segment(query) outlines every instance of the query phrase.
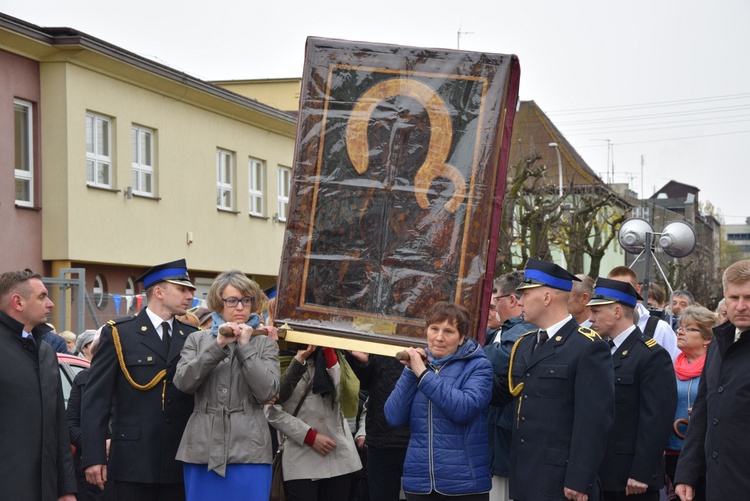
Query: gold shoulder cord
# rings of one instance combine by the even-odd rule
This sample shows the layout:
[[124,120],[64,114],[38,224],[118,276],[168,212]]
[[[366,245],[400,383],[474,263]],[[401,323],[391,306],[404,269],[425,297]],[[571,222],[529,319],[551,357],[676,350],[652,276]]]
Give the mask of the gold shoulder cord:
[[166,386],[166,369],[162,369],[150,382],[145,385],[141,385],[135,382],[129,372],[126,366],[119,335],[114,321],[111,320],[107,322],[111,326],[113,339],[120,367],[127,381],[136,389],[140,391],[148,391],[155,387],[159,382],[159,380],[163,378],[162,398],[162,410],[164,410],[164,406]]
[[[513,397],[517,397],[523,391],[524,383],[522,382],[515,386],[513,385],[512,372],[514,361],[516,351],[522,339],[528,335],[536,331],[529,331],[521,336],[514,344],[510,356],[508,374],[508,380],[509,388],[510,392]],[[522,399],[519,399],[517,414],[517,429],[518,427],[518,421],[520,418],[521,409],[521,405]]]

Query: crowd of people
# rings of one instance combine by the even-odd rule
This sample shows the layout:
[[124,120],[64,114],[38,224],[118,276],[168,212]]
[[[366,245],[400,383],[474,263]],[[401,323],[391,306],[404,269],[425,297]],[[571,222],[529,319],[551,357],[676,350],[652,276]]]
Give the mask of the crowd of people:
[[[277,332],[273,324],[274,300],[268,302],[259,286],[238,269],[219,274],[209,290],[206,309],[189,312],[194,291],[184,259],[154,266],[136,280],[142,283],[148,303],[137,315],[110,321],[99,329],[58,335],[47,319],[53,306],[40,276],[27,271],[0,273],[0,342],[8,355],[1,368],[0,443],[7,457],[0,469],[5,497],[19,501],[128,500],[268,500],[272,495],[273,457],[280,452],[286,501],[434,501],[640,500],[679,499],[683,501],[743,499],[748,486],[744,473],[750,465],[742,433],[750,405],[746,369],[750,350],[750,260],[738,261],[723,272],[724,298],[713,312],[698,304],[688,290],[674,291],[670,305],[659,285],[649,284],[647,295],[636,273],[622,266],[597,279],[571,273],[552,263],[530,258],[525,269],[496,278],[490,299],[486,334],[473,335],[468,309],[450,302],[436,301],[425,314],[425,347],[406,347],[397,358],[318,346],[299,346],[282,372]],[[90,368],[76,374],[66,408],[54,351],[74,353],[91,361]],[[360,389],[357,425],[348,422],[350,397],[345,379],[356,376]],[[660,317],[664,309],[671,310],[672,323]]]

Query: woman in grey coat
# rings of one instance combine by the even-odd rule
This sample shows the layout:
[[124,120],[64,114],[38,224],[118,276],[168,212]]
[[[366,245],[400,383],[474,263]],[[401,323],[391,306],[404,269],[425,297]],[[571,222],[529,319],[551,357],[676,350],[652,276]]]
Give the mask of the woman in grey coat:
[[[347,501],[354,477],[353,473],[358,472],[362,466],[351,432],[342,412],[340,400],[341,367],[334,349],[309,347],[305,350],[299,350],[281,379],[279,404],[266,407],[266,414],[271,424],[282,434],[286,436],[282,461],[286,496],[287,501]],[[294,411],[304,397],[303,402],[295,418]]]
[[259,317],[251,312],[261,297],[260,287],[237,269],[219,275],[210,289],[207,300],[214,317],[212,329],[193,333],[185,342],[174,380],[178,390],[195,395],[195,407],[186,427],[176,458],[183,461],[187,501],[209,499],[267,501],[270,491],[272,454],[269,428],[263,412],[263,404],[274,400],[279,390],[278,344],[267,336],[253,335],[253,325],[258,326]]

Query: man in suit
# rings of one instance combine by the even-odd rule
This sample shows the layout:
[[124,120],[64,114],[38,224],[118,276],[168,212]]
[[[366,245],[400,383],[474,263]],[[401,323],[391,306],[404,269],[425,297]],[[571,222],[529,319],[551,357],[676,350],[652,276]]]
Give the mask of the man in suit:
[[3,354],[3,361],[0,365],[0,452],[2,456],[0,471],[1,498],[16,501],[75,501],[76,484],[65,413],[62,385],[56,356],[52,347],[42,341],[43,328],[53,304],[39,275],[26,271],[10,271],[0,274],[0,350]]
[[[172,382],[184,341],[196,328],[173,317],[184,314],[191,305],[195,288],[189,279],[185,259],[152,267],[136,281],[143,282],[148,304],[138,315],[111,321],[102,328],[97,352],[92,361],[88,384],[84,393],[82,408],[83,467],[88,481],[102,488],[108,477],[113,480],[115,500],[168,501],[185,500],[182,466],[175,458],[182,434],[193,409],[193,397],[176,389]],[[107,452],[106,439],[113,401],[111,449]]]
[[696,398],[692,408],[690,423],[679,458],[675,476],[676,492],[682,501],[692,501],[694,497],[694,488],[702,474],[706,476],[706,499],[713,500],[747,499],[750,491],[750,455],[748,451],[746,435],[750,413],[750,379],[747,374],[750,363],[750,278],[750,260],[741,260],[726,268],[723,277],[723,287],[729,321],[714,328],[715,341],[709,344]]
[[520,287],[522,308],[526,321],[540,327],[516,341],[509,362],[509,370],[495,376],[493,405],[506,405],[516,396],[511,455],[510,498],[516,501],[559,500],[566,499],[580,501],[599,500],[600,490],[597,474],[604,455],[608,433],[614,420],[614,388],[612,359],[607,344],[592,330],[579,326],[567,310],[568,296],[576,277],[555,264],[532,259],[528,263]]
[[635,324],[634,310],[641,297],[629,282],[598,278],[593,295],[588,304],[591,311],[592,328],[608,340],[613,358],[615,385],[615,424],[609,435],[604,459],[599,474],[602,485],[604,501],[659,501],[659,490],[664,486],[664,471],[663,454],[672,426],[676,404],[676,380],[670,354],[652,338],[646,337]]

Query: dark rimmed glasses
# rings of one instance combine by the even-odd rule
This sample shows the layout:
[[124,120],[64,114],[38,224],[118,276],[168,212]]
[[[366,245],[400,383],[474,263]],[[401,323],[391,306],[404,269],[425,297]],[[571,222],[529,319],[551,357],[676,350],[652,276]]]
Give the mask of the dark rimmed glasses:
[[241,302],[243,306],[248,307],[253,306],[254,302],[254,297],[244,297],[242,298],[231,297],[227,298],[221,298],[225,305],[231,308],[235,308]]

